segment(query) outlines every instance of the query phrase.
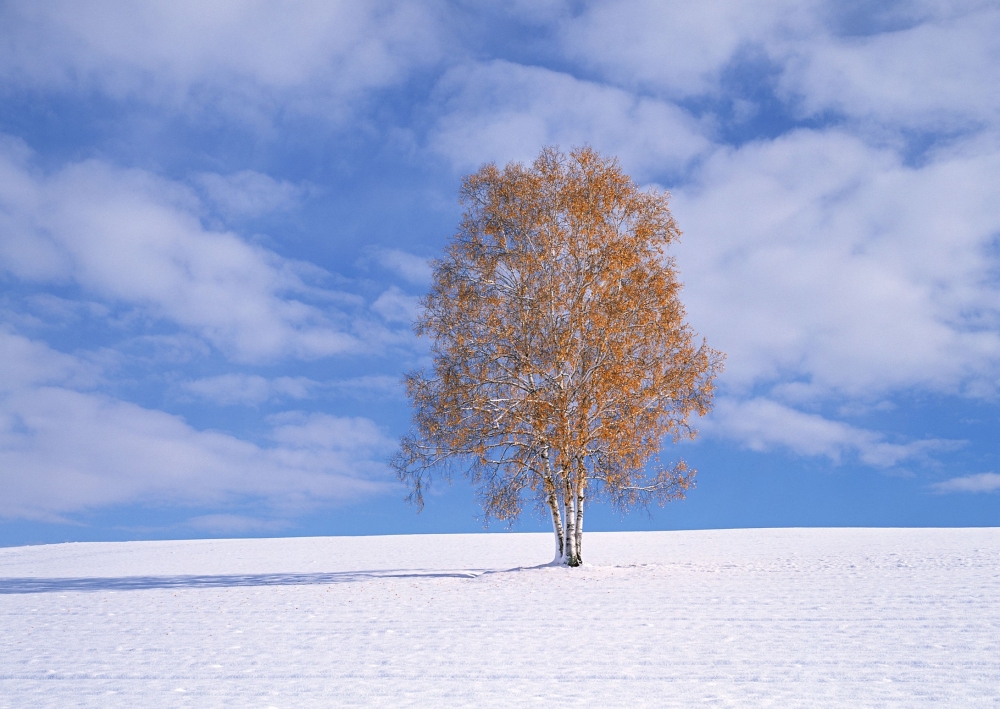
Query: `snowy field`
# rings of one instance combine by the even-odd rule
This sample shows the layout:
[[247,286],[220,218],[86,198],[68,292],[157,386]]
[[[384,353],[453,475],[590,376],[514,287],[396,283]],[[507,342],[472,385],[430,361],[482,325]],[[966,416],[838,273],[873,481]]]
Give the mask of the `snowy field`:
[[505,534],[68,544],[0,549],[0,707],[521,707],[692,707],[696,706],[853,707],[1000,707],[1000,529],[780,529],[644,533],[589,533],[584,541],[588,567],[575,570],[538,566],[551,559],[551,535]]

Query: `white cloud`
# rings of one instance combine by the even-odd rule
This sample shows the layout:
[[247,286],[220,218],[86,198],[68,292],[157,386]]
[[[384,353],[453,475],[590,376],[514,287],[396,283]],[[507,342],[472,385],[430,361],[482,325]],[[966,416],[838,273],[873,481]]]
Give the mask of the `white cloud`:
[[887,442],[882,434],[793,409],[773,401],[760,398],[744,401],[725,398],[718,401],[711,418],[705,421],[703,427],[707,433],[736,440],[751,450],[763,452],[775,449],[783,449],[799,455],[825,457],[838,464],[846,456],[855,456],[864,464],[882,468],[894,467],[902,462],[926,458],[929,452],[952,449],[962,444],[956,441],[926,440],[897,443]]
[[256,217],[270,212],[290,210],[298,206],[306,191],[303,187],[284,181],[278,181],[267,175],[249,170],[245,170],[228,175],[221,175],[213,173],[198,173],[193,180],[204,190],[208,197],[225,216],[236,217]]
[[481,0],[475,5],[482,8],[489,7],[513,17],[522,22],[540,24],[545,24],[559,20],[563,20],[572,15],[573,7],[573,0]]
[[25,301],[30,311],[39,315],[47,322],[69,322],[87,318],[106,318],[111,315],[110,308],[100,303],[66,299],[49,293],[36,293],[26,297]]
[[329,389],[338,394],[369,400],[373,397],[396,398],[403,398],[403,388],[401,377],[397,376],[377,375],[365,375],[356,377],[328,382],[326,385]]
[[593,3],[572,21],[561,24],[558,33],[563,52],[584,65],[599,70],[606,79],[622,86],[657,90],[675,98],[718,93],[721,74],[737,53],[747,47],[815,31],[818,2],[807,0],[778,0],[762,3],[748,3],[735,0],[705,0],[695,3],[678,0],[627,0],[614,3]]
[[236,373],[231,373],[186,382],[181,385],[182,390],[223,406],[234,405],[258,405],[268,401],[286,398],[297,399],[309,398],[320,384],[305,377],[291,377],[285,376],[268,379],[261,376]]
[[995,121],[1000,113],[1000,95],[993,89],[1000,81],[1000,64],[995,60],[1000,46],[1000,11],[994,2],[979,0],[941,2],[849,3],[815,0],[773,0],[761,3],[709,0],[695,4],[673,0],[629,0],[613,3],[593,3],[572,19],[552,25],[563,53],[615,84],[675,99],[703,96],[724,97],[726,72],[748,60],[769,62],[779,93],[800,111],[812,116],[832,110],[854,118],[875,119],[879,130],[902,126],[945,131],[974,128]]
[[[363,344],[350,332],[351,318],[331,305],[358,308],[361,299],[309,284],[328,275],[313,265],[288,259],[244,240],[233,232],[208,230],[198,219],[199,204],[194,194],[182,185],[139,170],[123,170],[95,160],[71,164],[48,176],[33,168],[24,151],[9,143],[6,150],[0,149],[0,267],[24,280],[48,283],[74,282],[97,296],[142,307],[147,315],[168,320],[194,331],[236,359],[252,361],[288,356],[309,358],[365,349]],[[323,308],[308,302],[321,300]]]
[[76,2],[72,0],[16,0],[0,5],[0,75],[8,84],[84,92],[96,90],[117,99],[135,98],[177,110],[209,107],[232,114],[274,113],[276,105],[284,112],[338,112],[351,105],[346,99],[365,90],[394,84],[408,75],[412,68],[435,61],[442,52],[437,8],[435,2],[364,2],[310,0],[282,3],[241,0],[218,2],[195,0],[153,0],[125,5],[107,0]]
[[431,281],[432,270],[428,259],[397,249],[380,249],[375,254],[380,265],[396,273],[412,284],[424,286],[429,285]]
[[271,437],[276,442],[297,448],[325,450],[332,447],[344,451],[360,450],[391,449],[394,445],[394,441],[388,439],[379,427],[369,419],[358,417],[338,417],[320,413],[285,412],[268,417],[268,421],[274,426]]
[[948,480],[933,484],[931,488],[940,494],[957,492],[978,493],[991,493],[1000,490],[1000,474],[989,472],[952,478]]
[[377,375],[365,375],[341,380],[318,381],[302,377],[290,377],[286,376],[271,378],[241,373],[231,373],[184,382],[178,387],[183,393],[193,395],[221,406],[254,406],[287,399],[310,399],[326,393],[336,396],[370,399],[374,397],[389,398],[399,398],[402,394],[401,378],[397,376]]
[[421,308],[419,297],[407,295],[395,286],[391,286],[378,297],[371,307],[378,314],[389,323],[398,323],[409,324],[415,321],[419,315]]
[[76,357],[55,351],[44,344],[24,337],[15,333],[0,329],[0,360],[3,364],[0,368],[0,395],[27,387],[43,385],[57,382],[86,387],[95,385],[100,377],[100,369],[91,363]]
[[[104,0],[0,3],[0,80],[8,91],[67,91],[189,112],[216,111],[253,121],[307,114],[335,120],[354,111],[369,90],[401,85],[422,66],[447,65],[418,114],[431,119],[424,146],[465,171],[486,161],[531,160],[543,144],[590,145],[618,157],[640,181],[691,170],[696,179],[675,189],[674,211],[687,236],[678,251],[691,322],[729,357],[718,412],[705,426],[757,450],[778,448],[837,461],[850,455],[875,467],[891,467],[951,445],[940,441],[894,442],[881,434],[790,408],[826,400],[846,408],[867,406],[904,389],[995,395],[1000,375],[1000,288],[995,245],[1000,230],[998,108],[1000,12],[992,2],[911,2],[871,7],[817,0],[741,3],[734,0],[535,4],[514,10],[552,34],[550,69],[476,57],[493,50],[462,46],[445,55],[444,5],[428,2],[149,2],[124,6]],[[126,304],[137,316],[173,323],[185,332],[137,338],[150,347],[175,348],[177,362],[197,351],[191,332],[238,361],[258,361],[364,351],[399,335],[368,321],[363,301],[325,288],[325,273],[200,221],[208,206],[227,218],[251,217],[297,207],[305,188],[252,171],[192,175],[191,186],[93,159],[45,172],[23,144],[0,136],[0,268],[25,282],[79,285],[97,309]],[[325,474],[371,463],[353,437],[373,451],[382,444],[370,423],[295,413],[272,419],[273,437],[266,446],[192,428],[179,418],[80,390],[100,379],[95,366],[11,334],[2,343],[16,362],[1,370],[5,467],[21,465],[40,482],[11,503],[40,515],[141,499],[206,499],[244,494],[284,499],[265,482],[288,474],[295,500]],[[761,109],[749,98],[728,94],[743,61],[761,61],[791,114],[848,117],[837,129],[800,131],[734,148],[710,145],[711,123],[680,107],[730,101],[745,120]],[[352,393],[371,385],[399,391],[379,377],[319,383],[301,378],[228,374],[183,384],[189,392],[224,405],[304,398],[321,390]],[[414,285],[428,283],[427,262],[401,250],[377,251],[378,262]],[[387,323],[410,322],[418,301],[392,286],[369,307]],[[964,135],[908,164],[899,155],[912,129]],[[165,462],[133,475],[116,455],[163,451]],[[872,12],[868,35],[850,31],[847,13]],[[36,304],[65,319],[75,306],[51,299]],[[939,485],[986,485],[992,478],[966,476]],[[253,525],[253,521],[204,518],[204,525]],[[59,500],[63,488],[79,493],[80,504]]]
[[0,482],[5,492],[0,498],[0,518],[56,520],[78,511],[114,505],[140,503],[223,506],[250,500],[262,502],[278,512],[294,513],[326,503],[389,491],[381,461],[394,444],[368,419],[290,413],[272,418],[271,444],[259,445],[222,432],[195,430],[179,417],[96,393],[68,389],[77,368],[85,366],[40,344],[9,335],[3,338],[10,368],[17,374],[5,380],[5,391],[0,394]]
[[432,101],[440,107],[440,115],[429,136],[429,148],[449,159],[457,169],[473,169],[485,162],[531,161],[545,145],[560,145],[565,149],[586,143],[619,157],[627,169],[642,174],[658,174],[683,168],[688,161],[710,146],[696,121],[685,111],[669,103],[630,94],[622,90],[574,78],[568,74],[496,60],[487,64],[464,65],[448,71],[439,82]]
[[688,309],[694,327],[729,355],[724,382],[735,391],[766,383],[785,387],[796,381],[796,399],[830,395],[871,398],[912,386],[939,391],[985,393],[995,388],[1000,361],[1000,285],[994,276],[998,263],[991,246],[1000,232],[1000,202],[995,197],[995,176],[1000,173],[1000,146],[983,140],[957,145],[918,167],[907,166],[891,151],[873,148],[839,131],[800,131],[775,140],[716,152],[691,184],[674,191],[673,210],[686,235],[678,251]]
[[1000,83],[1000,10],[995,3],[943,3],[926,6],[903,28],[862,37],[843,37],[819,32],[776,51],[785,68],[781,81],[783,90],[802,99],[802,109],[811,114],[832,110],[856,117],[876,119],[881,126],[892,125],[944,130],[977,128],[1000,118],[1000,93],[993,89]]

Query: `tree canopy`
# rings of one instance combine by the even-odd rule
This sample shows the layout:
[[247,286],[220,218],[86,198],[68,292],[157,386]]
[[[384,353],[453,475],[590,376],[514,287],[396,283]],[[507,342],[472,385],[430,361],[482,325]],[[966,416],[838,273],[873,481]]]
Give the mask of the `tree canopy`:
[[437,470],[448,476],[456,466],[472,480],[487,518],[514,520],[528,504],[547,511],[552,519],[558,561],[571,565],[581,564],[584,503],[588,498],[606,499],[622,509],[680,498],[692,484],[695,472],[681,460],[668,465],[654,464],[665,438],[694,438],[690,418],[708,413],[723,355],[696,340],[685,320],[676,265],[666,248],[681,236],[668,207],[668,194],[638,188],[616,162],[585,146],[566,154],[548,147],[530,164],[486,165],[464,179],[460,194],[465,213],[442,258],[434,262],[433,281],[415,330],[431,340],[432,367],[406,375],[406,390],[413,409],[413,423],[391,464],[410,489],[410,500],[422,507],[424,490]]

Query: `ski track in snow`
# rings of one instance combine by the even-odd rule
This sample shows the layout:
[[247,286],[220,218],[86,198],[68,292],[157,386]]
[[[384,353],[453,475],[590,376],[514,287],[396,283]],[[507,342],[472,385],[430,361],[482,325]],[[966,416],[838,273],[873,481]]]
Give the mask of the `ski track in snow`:
[[1000,528],[980,529],[788,529],[586,534],[583,546],[588,565],[578,570],[540,565],[552,557],[551,534],[503,534],[82,543],[0,549],[0,708],[87,707],[673,707],[707,706],[840,707],[1000,707]]

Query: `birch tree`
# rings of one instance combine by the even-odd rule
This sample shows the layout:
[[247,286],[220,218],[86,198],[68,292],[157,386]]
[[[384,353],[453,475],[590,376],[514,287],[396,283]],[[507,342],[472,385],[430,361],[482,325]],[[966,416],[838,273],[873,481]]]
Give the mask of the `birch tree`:
[[410,487],[409,500],[422,509],[425,491],[436,473],[449,478],[457,467],[472,480],[487,519],[514,520],[530,505],[551,516],[557,564],[581,565],[585,503],[602,498],[623,509],[682,498],[696,475],[682,460],[663,466],[657,456],[665,439],[694,438],[691,416],[708,413],[723,356],[697,339],[685,320],[676,265],[666,248],[681,236],[669,210],[667,194],[639,189],[616,162],[585,146],[566,155],[553,148],[543,150],[533,164],[486,165],[464,179],[460,193],[465,212],[455,235],[434,267],[432,285],[414,330],[431,341],[432,366],[405,376],[407,394],[413,408],[413,423],[391,463],[401,480]]

